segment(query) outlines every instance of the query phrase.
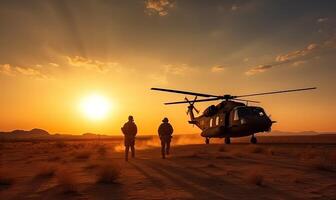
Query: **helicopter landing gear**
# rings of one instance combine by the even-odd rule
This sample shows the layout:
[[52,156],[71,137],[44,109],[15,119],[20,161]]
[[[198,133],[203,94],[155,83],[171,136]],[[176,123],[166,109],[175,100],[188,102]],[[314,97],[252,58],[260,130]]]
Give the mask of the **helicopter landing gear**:
[[230,138],[231,137],[226,137],[225,140],[225,144],[230,144],[231,143]]
[[256,144],[257,143],[257,139],[253,134],[250,141],[252,144]]
[[208,138],[206,138],[205,141],[206,144],[209,144],[210,143],[210,139]]

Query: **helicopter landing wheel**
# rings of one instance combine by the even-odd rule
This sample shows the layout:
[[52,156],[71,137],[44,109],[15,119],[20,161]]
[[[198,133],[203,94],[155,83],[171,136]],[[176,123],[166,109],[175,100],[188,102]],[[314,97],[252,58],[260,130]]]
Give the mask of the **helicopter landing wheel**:
[[230,138],[231,137],[226,137],[225,140],[225,144],[230,144],[231,143]]
[[206,144],[209,144],[210,143],[210,139],[208,138],[206,138],[205,141]]
[[250,138],[252,139],[250,140],[252,144],[256,144],[257,143],[257,139],[254,135]]

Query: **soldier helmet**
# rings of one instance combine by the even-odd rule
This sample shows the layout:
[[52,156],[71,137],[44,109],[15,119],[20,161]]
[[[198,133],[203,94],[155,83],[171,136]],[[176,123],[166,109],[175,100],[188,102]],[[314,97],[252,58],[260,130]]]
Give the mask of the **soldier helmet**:
[[132,117],[131,114],[128,118],[129,121],[134,121],[133,115]]
[[166,117],[161,121],[164,122],[168,122],[169,121],[167,117]]

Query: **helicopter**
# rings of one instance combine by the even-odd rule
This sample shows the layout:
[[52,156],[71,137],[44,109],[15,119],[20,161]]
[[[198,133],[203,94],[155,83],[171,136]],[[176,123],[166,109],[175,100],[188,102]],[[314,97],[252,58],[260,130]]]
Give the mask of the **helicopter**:
[[[262,107],[247,105],[250,103],[260,103],[259,101],[247,100],[242,98],[256,96],[286,93],[318,89],[315,87],[308,87],[310,88],[305,88],[285,90],[276,91],[233,96],[229,94],[221,95],[217,95],[170,89],[158,88],[151,88],[151,90],[189,95],[194,96],[194,100],[190,100],[185,96],[184,101],[180,101],[164,103],[165,105],[182,104],[189,104],[187,110],[187,114],[190,118],[189,123],[198,127],[202,131],[201,136],[205,138],[205,143],[210,144],[210,138],[224,138],[224,142],[227,144],[231,143],[230,138],[249,136],[251,136],[250,142],[253,144],[257,143],[256,133],[265,132],[270,132],[273,123],[277,121],[272,121],[265,111]],[[201,115],[195,117],[194,110],[198,115],[200,111],[196,109],[194,105],[197,102],[222,101],[216,105],[211,105],[205,109]],[[206,97],[201,99],[197,97]]]

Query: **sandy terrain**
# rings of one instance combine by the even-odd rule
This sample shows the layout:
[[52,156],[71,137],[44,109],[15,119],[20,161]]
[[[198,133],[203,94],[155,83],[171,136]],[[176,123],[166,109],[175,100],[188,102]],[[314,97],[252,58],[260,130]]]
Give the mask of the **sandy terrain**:
[[336,143],[325,144],[321,143],[311,144],[281,144],[271,143],[254,145],[241,143],[234,143],[230,145],[216,144],[207,145],[203,144],[173,145],[171,156],[164,160],[160,158],[160,152],[155,140],[137,142],[138,149],[135,159],[125,162],[123,157],[121,141],[111,141],[99,140],[97,141],[68,141],[20,142],[6,142],[0,143],[1,152],[0,185],[0,199],[336,199]]

